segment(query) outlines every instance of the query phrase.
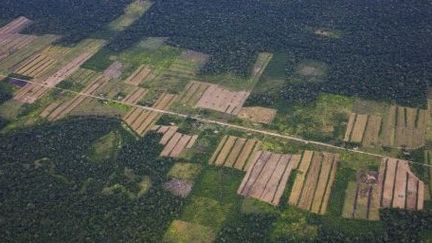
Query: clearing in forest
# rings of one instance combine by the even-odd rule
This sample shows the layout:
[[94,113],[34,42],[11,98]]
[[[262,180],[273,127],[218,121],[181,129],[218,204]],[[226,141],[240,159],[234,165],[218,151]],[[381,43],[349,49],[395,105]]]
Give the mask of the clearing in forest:
[[323,214],[326,212],[332,186],[334,182],[339,158],[337,154],[322,152],[307,151],[306,150],[303,154],[301,161],[297,169],[297,173],[289,199],[289,204],[319,214]]
[[249,139],[241,138],[233,136],[224,136],[210,159],[209,163],[218,166],[223,166],[233,168],[244,171],[247,171],[252,163],[254,153],[260,148],[261,142],[253,139]]
[[235,115],[239,113],[244,103],[249,96],[250,92],[244,91],[235,92],[215,85],[211,85],[204,93],[201,98],[196,105],[196,107],[208,109]]
[[424,196],[425,190],[423,182],[417,178],[417,176],[411,172],[408,161],[391,158],[383,158],[381,163],[378,180],[379,202],[380,207],[389,208],[399,208],[417,210],[423,209],[424,203]]
[[[67,115],[74,109],[80,105],[84,100],[89,98],[85,96],[78,93],[75,97],[68,101],[61,104],[56,102],[50,104],[40,115],[42,117],[52,121],[64,118]],[[108,83],[109,79],[103,76],[99,76],[85,88],[81,93],[88,95],[95,95],[98,90],[102,87]]]
[[427,126],[429,119],[428,112],[427,110],[391,105],[384,119],[383,117],[375,115],[351,113],[348,123],[344,139],[344,141],[362,144],[364,146],[368,146],[372,147],[380,145],[399,148],[404,147],[410,149],[415,149],[424,146]]
[[378,186],[378,172],[374,171],[362,171],[357,174],[357,182],[349,182],[346,192],[345,203],[344,201],[343,217],[348,218],[358,219],[379,220],[379,209]]
[[160,144],[164,145],[164,148],[159,156],[179,158],[183,152],[192,148],[196,141],[199,135],[188,135],[177,132],[178,127],[174,126],[156,126],[151,129],[159,133],[162,133],[163,135],[161,139]]
[[208,55],[190,50],[186,50],[172,62],[167,69],[162,72],[155,79],[147,81],[145,86],[163,89],[167,90],[171,92],[180,92],[183,88],[189,81],[197,79],[197,75],[202,66],[206,63],[208,59]]
[[262,107],[256,106],[252,106],[254,107],[245,107],[241,108],[240,112],[238,115],[239,118],[249,120],[253,122],[266,124],[270,124],[276,116],[277,110],[269,108]]
[[296,169],[302,155],[279,154],[263,151],[258,151],[253,155],[253,159],[251,160],[249,168],[237,192],[239,194],[243,196],[252,197],[274,205],[279,205],[281,198],[293,169]]
[[131,25],[138,19],[151,7],[152,3],[151,1],[145,0],[135,0],[127,6],[124,11],[124,14],[119,17],[112,22],[111,22],[109,26],[112,30],[117,31],[119,32],[124,30]]
[[[13,99],[22,103],[34,103],[38,99],[47,93],[50,89],[58,84],[70,76],[76,71],[78,70],[80,66],[92,56],[101,48],[105,41],[97,40],[85,40],[72,49],[65,52],[69,53],[69,51],[71,55],[65,54],[65,57],[63,59],[61,56],[57,57],[61,60],[66,59],[65,63],[64,63],[57,68],[54,68],[54,72],[47,77],[40,77],[31,81],[39,84],[29,83],[17,91]],[[53,52],[59,55],[58,48],[53,46]],[[51,48],[48,48],[47,52],[49,56],[50,54]],[[59,47],[60,49],[65,51],[66,49]],[[33,60],[31,57],[32,62],[33,64]]]
[[169,227],[163,238],[163,242],[172,243],[192,242],[195,243],[204,243],[213,242],[216,236],[212,229],[208,227],[198,224],[191,223],[184,221],[178,220],[174,220]]
[[271,60],[273,56],[273,54],[271,53],[262,52],[258,54],[258,57],[252,69],[251,78],[254,83],[255,83],[259,80],[263,73],[265,69]]
[[[127,114],[122,117],[123,121],[134,131],[139,135],[142,136],[153,127],[162,114],[156,111],[151,111],[141,108],[137,107],[133,107]],[[177,96],[173,94],[163,93],[159,97],[152,107],[156,109],[163,110],[167,110],[175,100]]]

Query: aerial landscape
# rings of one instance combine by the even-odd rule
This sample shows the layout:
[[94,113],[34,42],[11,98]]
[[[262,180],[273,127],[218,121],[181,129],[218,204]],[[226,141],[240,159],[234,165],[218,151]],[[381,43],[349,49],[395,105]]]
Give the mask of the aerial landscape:
[[432,242],[432,80],[432,1],[273,0],[6,0],[0,3],[0,242],[272,242]]

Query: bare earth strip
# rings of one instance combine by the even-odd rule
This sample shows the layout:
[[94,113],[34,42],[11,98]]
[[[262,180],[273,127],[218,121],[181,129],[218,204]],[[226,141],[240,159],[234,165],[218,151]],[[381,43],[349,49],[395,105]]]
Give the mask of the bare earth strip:
[[323,159],[321,168],[317,185],[313,199],[312,208],[311,206],[311,211],[315,213],[319,213],[322,202],[325,192],[328,181],[329,175],[332,168],[334,157],[334,155],[332,154],[327,153],[323,153],[324,157]]
[[244,168],[245,164],[253,151],[254,148],[257,143],[257,141],[256,140],[248,139],[245,144],[237,160],[234,165],[234,168],[241,170]]
[[301,162],[298,168],[297,175],[290,195],[289,200],[289,204],[297,206],[303,186],[306,176],[306,174],[309,168],[312,159],[313,153],[313,151],[306,150],[303,155]]
[[384,185],[383,189],[382,204],[383,207],[390,207],[392,203],[395,177],[397,165],[398,163],[397,159],[392,159],[390,158],[387,163]]
[[336,176],[336,174],[338,166],[339,159],[339,155],[336,154],[333,161],[331,171],[328,180],[324,196],[322,200],[322,202],[320,210],[320,214],[325,214],[327,208],[331,193],[331,189],[333,186]]
[[407,175],[408,165],[407,163],[403,161],[399,161],[397,170],[396,174],[394,192],[392,206],[394,208],[405,208],[406,187],[407,183]]
[[276,168],[281,157],[281,155],[279,154],[271,154],[269,159],[266,162],[261,172],[254,182],[252,182],[252,185],[248,193],[249,196],[259,199],[264,191],[266,185],[269,180],[273,174]]
[[237,137],[231,136],[229,136],[227,140],[219,154],[215,162],[216,165],[224,165],[227,157],[229,153],[234,145],[236,140],[237,140]]
[[280,183],[283,176],[283,175],[288,168],[289,163],[292,156],[293,155],[285,154],[287,155],[282,155],[276,167],[275,168],[273,173],[266,184],[264,189],[260,196],[260,199],[266,202],[273,204],[273,201],[276,193],[279,188],[280,187],[281,187],[285,188],[285,184]]
[[224,136],[220,142],[219,142],[218,146],[212,156],[209,161],[209,164],[214,164],[217,157],[224,146],[228,138],[227,134],[226,136],[225,134]]
[[415,210],[417,206],[417,190],[418,180],[415,176],[410,173],[407,173],[408,177],[407,188],[406,196],[407,194],[407,203],[406,208]]
[[233,166],[240,154],[246,141],[246,139],[242,138],[238,138],[235,143],[235,144],[232,149],[225,162],[224,166],[229,167],[233,167]]
[[372,115],[370,115],[368,119],[367,125],[365,133],[362,144],[366,146],[374,146],[378,145],[379,141],[379,136],[382,120],[382,118],[378,116]]
[[245,196],[248,196],[251,189],[255,181],[256,181],[260,174],[266,163],[269,159],[271,155],[271,153],[266,151],[258,153],[259,157],[251,167],[246,174],[246,176],[244,177],[240,187],[239,186],[238,194]]
[[298,207],[302,208],[303,209],[309,210],[312,204],[313,199],[321,167],[322,155],[321,153],[316,152],[313,157],[308,171],[306,177],[303,188],[298,205]]
[[168,131],[167,129],[165,133],[164,131],[164,136],[162,138],[160,142],[160,144],[165,145],[169,142],[169,141],[174,135],[175,134],[176,134],[178,127],[174,126],[170,127],[169,126]]
[[301,159],[301,155],[293,155],[290,160],[288,166],[284,172],[280,180],[279,185],[274,195],[272,200],[272,204],[277,205],[279,205],[280,201],[286,186],[289,178],[291,174],[292,170],[296,169]]
[[170,153],[169,156],[171,157],[178,158],[180,155],[185,149],[187,145],[191,139],[192,137],[188,135],[183,135],[179,141]]
[[358,114],[356,120],[351,136],[351,142],[360,143],[361,143],[363,139],[364,131],[365,131],[368,119],[368,115],[362,114]]
[[350,141],[352,132],[356,118],[356,113],[351,113],[349,119],[347,126],[346,132],[344,137],[344,141],[348,142]]
[[32,21],[22,16],[20,17],[19,17],[14,20],[1,28],[0,29],[0,36],[6,34],[15,34],[20,32],[29,26],[32,22]]
[[162,151],[160,155],[161,156],[169,156],[169,155],[179,141],[181,139],[182,135],[181,133],[176,133],[167,144]]
[[393,106],[393,104],[390,108],[385,121],[384,126],[384,145],[389,146],[393,146],[394,142],[395,131],[396,117],[396,106]]

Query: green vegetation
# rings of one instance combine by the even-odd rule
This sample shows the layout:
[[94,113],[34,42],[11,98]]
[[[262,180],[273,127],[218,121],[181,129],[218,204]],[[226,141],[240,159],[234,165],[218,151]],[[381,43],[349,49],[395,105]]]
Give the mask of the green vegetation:
[[97,140],[92,146],[91,146],[89,154],[89,158],[94,161],[99,162],[110,159],[115,158],[115,155],[117,150],[121,143],[121,139],[119,134],[117,133],[119,132],[111,132]]
[[[2,173],[1,187],[5,188],[1,202],[2,228],[0,236],[2,242],[40,240],[69,241],[80,241],[84,239],[95,241],[124,240],[132,240],[150,242],[160,241],[170,222],[180,213],[183,202],[162,189],[162,184],[169,169],[173,164],[171,160],[158,157],[162,147],[158,145],[159,136],[153,134],[137,141],[122,131],[123,140],[127,141],[121,149],[116,159],[101,163],[93,163],[85,158],[89,147],[112,130],[121,130],[120,124],[116,120],[102,119],[75,119],[58,123],[31,128],[11,134],[0,135],[0,159],[5,162],[0,165]],[[130,198],[122,187],[133,193],[139,193],[143,188],[142,180],[148,177],[151,181],[151,188],[140,197]],[[110,194],[104,194],[103,189],[118,184]],[[40,224],[29,223],[38,221]],[[112,224],[106,222],[117,222]]]
[[168,173],[168,177],[170,178],[174,178],[186,180],[191,181],[197,177],[201,171],[201,167],[199,164],[189,163],[175,163]]

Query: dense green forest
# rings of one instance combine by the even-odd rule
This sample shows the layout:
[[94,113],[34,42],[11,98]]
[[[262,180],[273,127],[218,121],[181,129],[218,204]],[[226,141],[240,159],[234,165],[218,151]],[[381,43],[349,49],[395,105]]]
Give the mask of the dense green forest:
[[0,13],[1,18],[10,20],[19,16],[24,16],[36,21],[28,31],[32,33],[46,33],[64,35],[63,41],[70,43],[78,41],[91,35],[93,32],[101,30],[104,26],[122,14],[124,9],[132,0],[42,0],[3,0],[0,5]]
[[[159,241],[170,222],[182,208],[183,201],[163,190],[161,183],[172,164],[171,160],[159,158],[161,147],[158,143],[160,135],[152,134],[138,141],[125,132],[116,120],[89,118],[91,119],[78,119],[32,128],[1,136],[0,141],[0,215],[0,242],[32,241],[41,242],[54,241],[61,242],[104,241],[129,241],[154,242]],[[87,155],[92,144],[111,130],[118,130],[125,144],[114,158],[96,162],[89,159]],[[136,196],[138,182],[145,177],[149,177],[152,186],[143,196]]]
[[[115,40],[110,46],[114,50],[124,49],[146,36],[168,36],[171,44],[193,49],[211,54],[211,59],[204,72],[221,72],[225,71],[246,74],[258,51],[281,52],[287,53],[290,59],[288,64],[306,60],[313,60],[324,63],[329,66],[329,73],[319,86],[319,90],[345,94],[397,100],[401,103],[419,103],[424,102],[426,84],[432,78],[432,70],[424,68],[431,65],[432,50],[429,41],[432,36],[429,26],[432,21],[432,4],[422,1],[399,1],[385,2],[368,0],[364,1],[344,0],[316,1],[306,1],[214,0],[207,1],[193,0],[184,1],[168,0],[155,0],[153,7],[139,20]],[[326,30],[336,36],[324,37],[313,33],[318,29]],[[289,96],[290,91],[285,89],[280,92],[282,97]]]

